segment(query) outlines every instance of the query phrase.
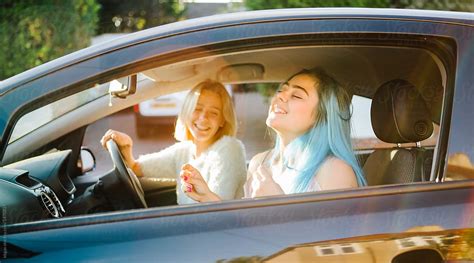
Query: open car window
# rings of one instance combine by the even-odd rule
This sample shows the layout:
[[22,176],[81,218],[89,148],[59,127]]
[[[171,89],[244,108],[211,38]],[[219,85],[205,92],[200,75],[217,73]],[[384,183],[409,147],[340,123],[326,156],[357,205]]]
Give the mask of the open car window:
[[[141,75],[136,93],[122,98],[110,98],[107,93],[108,83],[91,87],[75,94],[58,100],[24,115],[15,126],[10,141],[17,154],[23,146],[16,142],[26,142],[29,146],[24,148],[31,152],[20,152],[29,157],[48,153],[52,149],[61,150],[61,141],[79,142],[94,153],[96,168],[92,171],[80,174],[68,174],[76,189],[74,196],[83,196],[94,192],[97,184],[105,177],[112,175],[113,164],[108,153],[99,142],[109,128],[124,132],[132,137],[135,157],[165,149],[177,142],[173,136],[176,118],[184,97],[195,84],[207,79],[213,79],[222,82],[230,93],[236,110],[238,127],[237,138],[244,143],[247,164],[253,156],[272,148],[275,141],[275,135],[265,123],[268,113],[270,100],[279,84],[300,69],[320,66],[337,79],[352,97],[351,110],[351,136],[353,149],[360,166],[367,177],[372,172],[375,179],[368,180],[368,187],[380,187],[384,185],[405,185],[422,182],[434,182],[444,172],[438,156],[441,140],[447,139],[440,136],[444,123],[442,118],[444,98],[449,87],[448,77],[450,73],[436,53],[421,47],[367,44],[353,45],[291,45],[280,47],[251,48],[225,53],[207,54],[203,57],[191,58],[156,66],[156,62],[140,66],[134,74]],[[397,79],[409,81],[420,95],[419,102],[427,105],[428,125],[434,130],[426,139],[401,143],[386,140],[374,131],[372,110],[377,92],[385,83]],[[176,205],[175,189],[177,177],[160,179],[158,175],[152,180],[140,182],[148,207]],[[100,207],[81,207],[71,198],[72,194],[67,191],[58,197],[70,203],[75,215],[113,211],[117,207],[100,204]],[[416,154],[423,150],[423,170],[414,169],[415,176],[403,178],[390,173],[402,167],[410,167],[417,158],[407,161],[405,156]],[[388,163],[383,167],[368,165],[375,154],[395,163]],[[78,149],[74,150],[68,165],[76,166],[80,161]],[[377,125],[383,127],[385,119],[381,119]],[[384,170],[388,175],[378,177]],[[109,80],[119,76],[106,76]],[[353,190],[344,188],[341,192]]]

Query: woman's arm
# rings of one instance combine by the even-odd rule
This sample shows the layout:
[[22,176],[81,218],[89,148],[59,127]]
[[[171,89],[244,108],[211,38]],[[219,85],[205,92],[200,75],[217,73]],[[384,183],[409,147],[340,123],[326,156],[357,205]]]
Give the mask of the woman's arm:
[[180,163],[184,163],[189,161],[189,146],[187,142],[181,142],[172,145],[158,152],[142,155],[136,160],[137,165],[140,169],[143,175],[149,177],[163,178],[178,179],[179,171],[180,166],[176,166]]

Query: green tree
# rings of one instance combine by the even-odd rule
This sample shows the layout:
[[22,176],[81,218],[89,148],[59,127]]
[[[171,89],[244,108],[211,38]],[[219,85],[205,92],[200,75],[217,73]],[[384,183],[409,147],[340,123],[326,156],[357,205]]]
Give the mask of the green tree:
[[6,78],[74,51],[89,46],[91,38],[94,34],[98,20],[97,14],[100,7],[95,0],[72,0],[68,1],[54,0],[43,0],[39,1],[27,0],[7,0],[0,3],[0,49],[0,80]]
[[471,12],[474,11],[474,1],[470,0],[439,0],[435,1],[421,0],[390,0],[390,7],[397,8],[423,9],[436,10],[459,11]]
[[250,9],[255,10],[264,9],[287,8],[293,8],[316,7],[387,7],[389,0],[245,0],[245,5]]
[[170,0],[136,0],[132,1],[112,0],[98,0],[102,7],[99,15],[100,19],[98,31],[99,34],[106,33],[124,33],[133,32],[180,20],[184,17],[185,7],[182,1]]
[[466,11],[470,12],[474,11],[474,4],[472,0],[438,0],[434,1],[430,0],[245,0],[245,4],[249,9],[256,10],[264,9],[287,8],[318,7],[364,7],[387,8],[401,8],[424,9],[440,10],[461,11]]

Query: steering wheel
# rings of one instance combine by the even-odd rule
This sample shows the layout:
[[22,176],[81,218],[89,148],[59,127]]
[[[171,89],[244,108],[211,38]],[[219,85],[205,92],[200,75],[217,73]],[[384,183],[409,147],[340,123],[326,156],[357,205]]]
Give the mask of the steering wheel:
[[130,168],[128,168],[124,161],[124,159],[115,141],[109,139],[106,144],[112,160],[114,164],[115,173],[116,173],[119,180],[125,188],[128,194],[131,198],[135,208],[147,208],[144,196],[144,192],[139,181],[137,177]]

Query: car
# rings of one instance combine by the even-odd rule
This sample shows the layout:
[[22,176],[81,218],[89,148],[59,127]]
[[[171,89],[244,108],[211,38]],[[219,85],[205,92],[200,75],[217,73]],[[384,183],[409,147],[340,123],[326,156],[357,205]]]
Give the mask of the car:
[[[471,13],[415,10],[337,8],[333,9],[290,9],[234,13],[177,22],[134,33],[112,41],[75,52],[2,81],[0,87],[0,205],[2,209],[3,257],[8,261],[153,261],[167,262],[310,261],[329,252],[347,253],[341,260],[364,258],[372,252],[374,257],[387,251],[383,258],[397,262],[407,258],[443,260],[473,260],[472,232],[474,224],[474,166],[473,114],[474,110],[474,18]],[[302,68],[321,67],[333,76],[353,95],[352,122],[371,131],[352,135],[354,148],[368,182],[366,187],[186,205],[176,205],[175,181],[171,179],[138,179],[128,171],[115,145],[110,142],[108,154],[103,148],[85,148],[88,137],[96,143],[110,125],[123,129],[133,125],[121,115],[114,121],[110,116],[149,99],[188,90],[196,83],[208,79],[243,87],[233,94],[240,125],[238,136],[245,144],[248,159],[272,145],[264,124],[269,94],[274,87]],[[102,154],[111,155],[105,170],[98,168],[106,162],[98,157]],[[416,239],[420,242],[408,248],[407,244]],[[455,247],[459,253],[445,253]]]

